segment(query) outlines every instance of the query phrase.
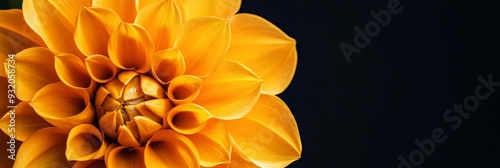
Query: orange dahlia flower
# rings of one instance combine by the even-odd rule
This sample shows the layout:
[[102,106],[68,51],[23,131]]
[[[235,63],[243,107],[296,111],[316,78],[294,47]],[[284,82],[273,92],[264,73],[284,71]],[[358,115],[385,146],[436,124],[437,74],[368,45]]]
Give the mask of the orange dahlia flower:
[[[6,96],[2,96],[1,109],[6,112],[0,121],[0,128],[8,136],[14,135],[16,140],[22,143],[15,154],[14,167],[177,167],[284,167],[301,157],[302,146],[296,122],[289,108],[277,95],[285,90],[293,78],[297,62],[296,42],[271,23],[260,17],[252,14],[237,13],[242,0],[124,0],[119,2],[111,0],[24,0],[22,11],[15,9],[0,11],[0,52],[4,67],[0,73],[3,93],[7,92],[7,81],[14,81],[16,99],[9,103]],[[15,126],[11,126],[13,113]],[[5,108],[16,105],[13,109]]]

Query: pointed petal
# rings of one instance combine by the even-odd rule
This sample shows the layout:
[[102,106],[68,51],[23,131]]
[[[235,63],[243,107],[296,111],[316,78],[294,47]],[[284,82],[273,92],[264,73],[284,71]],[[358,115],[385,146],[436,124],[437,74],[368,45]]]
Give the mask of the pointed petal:
[[71,54],[60,54],[55,57],[55,69],[58,76],[62,82],[71,87],[81,89],[87,89],[91,87],[93,81],[88,73],[84,64],[81,59]]
[[140,147],[130,148],[122,146],[121,146],[114,148],[109,154],[107,162],[107,166],[113,168],[145,168],[144,155],[144,148]]
[[230,22],[232,35],[231,44],[227,53],[225,59],[233,60],[242,63],[254,71],[257,75],[265,80],[262,87],[263,92],[276,95],[284,91],[290,83],[294,75],[297,64],[297,59],[296,42],[277,27],[268,21],[256,15],[250,14],[238,14],[231,18]]
[[92,6],[95,7],[106,7],[111,9],[115,11],[120,16],[122,20],[126,22],[131,23],[133,22],[135,18],[137,13],[136,6],[136,0],[123,0],[118,3],[116,1],[112,0],[93,0],[92,2]]
[[[182,16],[181,12],[175,3],[175,0],[171,0],[167,1],[160,1],[145,7],[138,13],[136,18],[135,23],[140,25],[144,27],[149,33],[153,39],[155,45],[156,51],[158,51],[172,47],[174,42],[177,37],[179,33],[182,22]],[[154,20],[154,22],[151,21]]]
[[180,75],[184,74],[186,67],[182,53],[177,49],[167,49],[157,52],[153,57],[151,63],[152,73],[156,80],[157,79],[159,83],[164,84],[164,85],[170,83],[171,80],[176,77]]
[[26,140],[20,147],[15,160],[19,160],[14,163],[14,167],[39,167],[40,165],[44,165],[52,167],[70,167],[75,163],[67,161],[65,155],[66,145],[67,134],[63,130],[53,127],[47,127],[49,128],[44,128],[36,132],[26,139]]
[[74,35],[74,39],[76,44],[82,53],[87,56],[94,54],[108,55],[107,48],[107,44],[110,36],[113,31],[121,22],[120,17],[117,13],[112,10],[108,8],[96,7],[83,7],[80,11],[79,15],[76,21],[76,25]]
[[162,127],[163,126],[154,121],[146,117],[142,116],[137,116],[133,118],[135,120],[137,124],[137,128],[139,133],[140,139],[140,143],[144,143],[148,141],[153,135],[155,132],[159,131]]
[[85,63],[88,73],[93,80],[100,83],[106,83],[113,79],[116,75],[117,73],[117,69],[108,57],[101,55],[91,55],[85,59]]
[[209,120],[206,125],[204,129],[197,133],[192,135],[186,135],[193,143],[198,151],[200,156],[200,166],[210,167],[229,162],[230,158],[231,148],[231,143],[229,133],[225,125],[221,121],[215,120]]
[[195,146],[189,139],[182,135],[171,130],[162,130],[155,133],[148,142],[145,147],[145,161],[147,167],[186,167],[192,168],[199,167],[199,157],[198,152]]
[[230,30],[228,20],[214,17],[200,17],[186,22],[183,24],[180,36],[176,42],[175,47],[180,49],[184,57],[186,68],[185,74],[203,77],[207,76],[219,65],[227,51],[230,41]]
[[106,165],[104,160],[102,159],[98,159],[94,160],[84,161],[79,161],[74,164],[73,167],[74,168],[106,168]]
[[134,77],[130,82],[125,85],[125,89],[123,95],[123,100],[126,101],[131,101],[144,97],[144,92],[142,91],[141,82],[139,77]]
[[144,103],[148,109],[152,112],[157,116],[161,118],[163,118],[164,115],[171,110],[173,106],[169,99],[152,99],[154,100],[149,100],[145,102]]
[[94,117],[94,112],[91,105],[89,95],[85,91],[72,88],[60,82],[57,83],[49,84],[38,91],[33,98],[33,100],[30,104],[35,110],[37,114],[43,118],[48,122],[57,127],[69,132],[73,127],[78,125],[92,122]]
[[[54,64],[54,53],[45,48],[39,47],[31,48],[22,51],[15,56],[16,76],[16,94],[19,99],[25,101],[31,101],[35,93],[43,87],[48,84],[60,81],[55,71]],[[4,66],[8,64],[4,62]]]
[[117,115],[121,113],[119,112],[113,111],[111,112],[106,112],[99,120],[99,124],[100,128],[105,135],[111,138],[116,139],[118,136],[118,127],[116,127],[120,124],[117,122],[122,120],[120,119],[122,118],[118,119],[120,116]]
[[221,164],[214,167],[215,168],[236,168],[234,167],[241,168],[258,168],[260,167],[256,165],[245,156],[242,153],[237,147],[233,147],[232,150],[230,158],[230,162],[225,164]]
[[78,13],[83,6],[90,6],[92,0],[79,0],[69,1],[47,0],[28,0],[23,2],[23,16],[27,23],[43,40],[46,43],[47,47],[54,51],[66,53],[71,53],[83,58],[83,55],[76,46],[73,34],[75,27],[75,23]]
[[[223,61],[213,74],[208,77],[203,81],[200,93],[194,102],[204,107],[216,118],[228,120],[240,118],[250,111],[260,95],[262,80],[257,77],[253,72],[241,64],[230,61]],[[225,91],[221,91],[222,88]]]
[[128,84],[133,78],[139,75],[140,74],[134,71],[123,71],[125,72],[121,72],[118,76],[119,81],[120,81],[124,84]]
[[186,20],[197,17],[202,16],[215,16],[225,18],[227,18],[235,14],[240,8],[241,4],[241,0],[215,0],[211,1],[197,0],[180,0],[181,4],[186,16]]
[[66,145],[68,146],[66,150],[65,155],[68,160],[77,161],[85,161],[93,159],[97,159],[103,157],[105,153],[107,145],[102,134],[97,128],[90,124],[82,124],[73,128],[69,133]]
[[162,86],[152,78],[148,76],[144,75],[140,75],[141,85],[141,89],[144,93],[146,95],[156,98],[162,98],[166,97],[165,94],[165,92]]
[[190,103],[199,95],[201,88],[203,80],[195,76],[187,75],[182,75],[175,78],[174,78],[168,87],[167,95],[172,102],[177,105],[182,104]]
[[158,123],[161,123],[163,116],[158,116],[158,111],[154,112],[146,105],[146,104],[147,101],[134,105],[128,105],[131,107],[135,110],[139,112],[141,115],[149,118]]
[[[237,145],[249,159],[259,166],[264,167],[284,167],[301,157],[302,146],[296,122],[290,110],[284,102],[276,96],[263,94],[260,97],[253,109],[244,117],[240,119],[228,121],[224,121],[230,132],[231,136]],[[245,125],[245,127],[240,126]]]
[[204,128],[208,120],[212,118],[208,111],[201,106],[196,104],[190,103],[188,104],[184,104],[176,106],[172,109],[170,111],[164,118],[164,124],[167,123],[174,130],[180,133],[185,134],[193,134],[198,132]]
[[[20,141],[24,141],[31,135],[38,130],[43,128],[53,126],[44,120],[44,119],[37,115],[33,108],[26,102],[22,102],[17,105],[17,107],[6,113],[0,120],[0,128],[4,133],[8,135],[15,132],[15,139]],[[9,124],[12,124],[11,120],[15,120],[14,127],[10,127]]]
[[119,80],[112,80],[110,81],[104,85],[104,88],[110,92],[110,96],[114,99],[118,99],[122,97],[124,89],[125,89],[125,85]]
[[150,70],[150,59],[153,55],[155,50],[153,41],[145,29],[137,25],[122,22],[118,27],[112,34],[109,41],[108,46],[108,50],[109,56],[112,62],[118,67],[122,69],[129,70],[135,70],[140,73],[144,73]]
[[121,145],[128,147],[138,147],[141,145],[134,136],[130,130],[127,126],[122,125],[119,127],[118,134],[118,138],[117,140],[120,144]]

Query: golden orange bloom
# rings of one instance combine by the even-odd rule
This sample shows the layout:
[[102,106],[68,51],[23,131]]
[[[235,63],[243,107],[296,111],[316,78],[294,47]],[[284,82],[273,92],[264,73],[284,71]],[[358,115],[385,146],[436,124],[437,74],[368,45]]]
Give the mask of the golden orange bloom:
[[[12,9],[0,11],[0,52],[4,67],[0,74],[1,88],[5,90],[9,75],[15,75],[16,85],[15,93],[18,103],[15,109],[16,118],[15,139],[22,143],[17,152],[14,167],[38,167],[43,166],[72,167],[284,167],[301,157],[302,147],[297,124],[289,108],[277,95],[285,90],[293,78],[297,62],[296,42],[273,24],[254,14],[238,13],[242,0],[124,0],[119,2],[111,0],[23,0],[23,10]],[[7,135],[13,134],[9,129],[10,115],[6,113],[0,120],[0,129]],[[9,59],[15,59],[15,73],[9,70]],[[0,108],[6,112],[8,103],[3,96]],[[8,58],[8,54],[17,54],[12,58]]]

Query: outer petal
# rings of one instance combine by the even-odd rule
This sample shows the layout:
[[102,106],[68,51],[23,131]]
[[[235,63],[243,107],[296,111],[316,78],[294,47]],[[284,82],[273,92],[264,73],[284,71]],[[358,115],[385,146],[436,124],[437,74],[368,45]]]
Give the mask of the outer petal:
[[137,13],[136,4],[139,1],[133,0],[121,0],[118,4],[116,1],[112,0],[93,0],[92,2],[92,6],[95,7],[106,7],[111,9],[117,12],[120,16],[122,20],[126,22],[131,23],[133,22],[135,18]]
[[153,41],[145,29],[137,25],[130,24],[122,22],[119,26],[113,33],[110,38],[108,45],[108,50],[109,56],[112,62],[118,67],[122,69],[131,70],[136,70],[137,72],[144,73],[150,70],[150,59],[153,55],[155,50]]
[[251,69],[260,77],[265,79],[263,86],[263,92],[276,95],[284,91],[290,83],[294,75],[297,63],[297,57],[296,44],[295,40],[289,37],[276,26],[264,19],[258,16],[250,14],[238,14],[231,18],[230,22],[232,35],[231,44],[227,54],[225,58],[239,62],[245,65]]
[[33,101],[29,103],[35,110],[37,114],[53,125],[62,129],[69,132],[73,127],[78,125],[92,122],[94,118],[94,112],[91,106],[89,95],[85,91],[72,88],[60,82],[56,83],[50,84],[43,88],[34,96]]
[[[15,56],[16,82],[16,94],[19,99],[25,101],[31,101],[31,100],[36,92],[43,87],[48,84],[60,81],[55,71],[54,64],[54,54],[46,48],[38,47],[30,48],[22,51]],[[4,66],[8,64],[7,62],[4,62]]]
[[80,161],[76,162],[73,167],[74,168],[106,168],[106,165],[104,160],[103,159],[99,159],[99,160]]
[[[232,137],[238,148],[252,161],[257,165],[263,167],[284,167],[291,163],[299,158],[302,150],[302,147],[298,130],[295,120],[290,110],[282,100],[275,96],[262,94],[252,110],[244,117],[240,119],[228,121],[224,121],[229,130]],[[245,128],[241,126],[245,124]]]
[[[2,23],[0,23],[0,60],[5,60],[9,54],[14,54],[19,52],[27,48],[38,46],[45,46],[45,44],[41,38],[27,25],[24,19],[22,11],[18,9],[12,9],[8,10],[0,10],[0,20],[2,20]],[[6,76],[3,70],[0,70],[0,76]]]
[[247,113],[248,113],[257,100],[260,94],[262,80],[257,77],[256,75],[243,65],[236,62],[228,61],[223,61],[220,65],[214,72],[214,73],[205,79],[202,84],[200,93],[194,102],[206,108],[216,118],[229,120],[243,117]]
[[66,158],[69,160],[85,161],[93,159],[97,159],[103,157],[106,151],[107,144],[104,140],[103,136],[97,128],[90,124],[82,124],[73,128],[69,133],[66,145],[67,147],[65,154]]
[[182,27],[181,34],[173,47],[179,48],[183,55],[186,65],[186,70],[185,74],[203,77],[207,76],[219,65],[227,51],[230,41],[230,30],[228,20],[214,17],[202,17],[185,22]]
[[107,8],[95,7],[83,7],[80,12],[78,17],[76,21],[76,26],[75,30],[74,35],[75,42],[81,52],[87,56],[94,54],[108,55],[107,48],[107,44],[110,36],[113,31],[121,22],[120,17],[117,13],[112,10]]
[[137,15],[135,23],[140,25],[144,27],[149,33],[153,39],[155,45],[156,51],[158,51],[172,47],[179,33],[181,25],[183,21],[181,12],[175,3],[175,0],[170,0],[168,1],[160,1],[143,8]]
[[196,147],[189,139],[182,135],[170,130],[162,130],[155,133],[148,142],[145,147],[145,161],[147,167],[179,167],[192,168],[199,167],[199,156]]
[[121,146],[114,148],[109,154],[107,162],[107,166],[111,168],[143,168],[145,167],[144,156],[144,148],[140,147],[130,148],[129,148]]
[[239,9],[241,5],[241,0],[214,0],[210,1],[200,0],[180,0],[181,4],[186,16],[185,15],[186,20],[197,17],[202,16],[216,16],[218,17],[227,18],[235,14]]
[[75,88],[84,89],[90,88],[93,82],[91,78],[86,69],[85,65],[82,60],[75,56],[70,54],[63,53],[55,56],[55,69],[57,74],[61,81],[67,85]]
[[231,159],[229,163],[218,165],[213,168],[260,168],[251,161],[243,154],[239,148],[233,146],[231,154]]
[[[31,106],[26,102],[22,102],[17,105],[17,107],[6,113],[0,120],[0,128],[6,135],[15,134],[15,139],[20,141],[24,141],[31,135],[35,132],[45,127],[53,126],[47,122],[37,114]],[[11,127],[8,125],[12,124],[15,126]],[[11,120],[16,121],[11,123]]]
[[156,80],[157,79],[159,83],[166,85],[166,84],[170,83],[171,80],[180,75],[184,74],[186,67],[182,53],[177,49],[168,49],[157,52],[153,57],[151,63],[152,73]]
[[201,88],[203,80],[195,76],[187,75],[182,75],[173,79],[169,86],[168,87],[167,95],[171,101],[175,104],[183,104],[190,103],[199,95]]
[[27,139],[19,148],[14,167],[24,168],[25,167],[39,167],[43,165],[50,167],[69,167],[73,166],[74,162],[67,162],[65,155],[66,145],[67,134],[63,130],[53,127],[47,127],[49,128],[44,128],[36,132]]
[[61,52],[74,54],[78,56],[83,56],[76,46],[74,41],[73,34],[75,27],[75,21],[82,6],[90,6],[92,0],[76,0],[70,1],[48,0],[25,0],[23,3],[23,12],[24,18],[29,26],[40,36],[51,50]]
[[91,55],[85,59],[85,63],[88,73],[93,80],[100,83],[104,83],[108,82],[113,79],[116,75],[117,73],[117,69],[108,57],[101,55]]
[[217,120],[209,120],[207,124],[204,129],[197,133],[192,135],[186,135],[192,141],[199,153],[200,157],[200,165],[207,167],[212,167],[220,164],[230,162],[231,144],[229,133],[227,129],[223,123]]

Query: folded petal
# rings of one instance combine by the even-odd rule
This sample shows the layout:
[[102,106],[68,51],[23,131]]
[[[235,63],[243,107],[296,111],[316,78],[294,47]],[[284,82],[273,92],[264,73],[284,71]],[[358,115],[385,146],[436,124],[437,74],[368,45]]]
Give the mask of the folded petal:
[[215,168],[256,168],[260,168],[251,161],[243,154],[239,148],[235,147],[233,147],[232,150],[229,163],[221,164],[214,167]]
[[153,76],[157,79],[159,83],[164,84],[164,85],[170,83],[171,80],[176,77],[183,74],[185,71],[186,67],[182,53],[177,49],[167,49],[155,53],[155,54],[152,59],[151,64],[151,68]]
[[123,0],[118,3],[116,1],[112,0],[93,0],[92,2],[92,6],[95,7],[106,7],[115,11],[120,16],[122,20],[126,22],[131,23],[133,22],[135,18],[137,13],[136,4],[139,1],[133,0]]
[[117,140],[120,144],[121,145],[128,147],[138,147],[141,145],[132,133],[130,129],[126,126],[121,124],[118,130],[118,138]]
[[247,113],[248,113],[255,103],[260,95],[262,79],[258,77],[250,70],[243,65],[236,62],[228,61],[223,61],[217,69],[208,77],[202,82],[201,90],[200,93],[194,102],[204,107],[216,118],[229,120],[243,117]]
[[[175,2],[175,0],[170,0],[168,1],[160,1],[152,4],[141,9],[136,18],[135,23],[140,25],[144,27],[149,33],[153,39],[155,45],[156,51],[158,51],[172,47],[174,42],[177,37],[179,33],[182,22],[182,14]],[[151,21],[154,20],[154,22]]]
[[221,121],[215,120],[209,120],[204,128],[199,132],[195,134],[191,135],[186,135],[193,143],[198,151],[200,156],[200,166],[210,167],[229,162],[230,160],[231,147],[231,143],[229,133],[225,125]]
[[183,24],[180,35],[175,44],[174,47],[180,49],[184,57],[186,68],[185,74],[203,77],[207,76],[219,65],[227,51],[230,41],[230,30],[228,20],[215,17],[200,17],[186,22]]
[[146,117],[142,116],[137,116],[133,118],[137,124],[137,127],[140,138],[140,143],[144,143],[148,141],[153,135],[155,133],[161,129],[162,127],[163,126],[154,121]]
[[162,130],[155,133],[148,142],[145,147],[144,153],[146,165],[148,167],[181,167],[192,168],[199,167],[199,157],[198,152],[195,146],[189,139],[182,135],[171,130]]
[[182,75],[173,79],[171,83],[169,84],[167,92],[167,95],[171,101],[175,104],[182,104],[191,103],[199,94],[201,89],[202,83],[203,80],[195,76],[187,75]]
[[165,94],[165,92],[162,86],[152,78],[148,76],[144,75],[140,75],[141,89],[144,93],[145,95],[150,96],[156,98],[162,98],[166,97]]
[[[50,51],[46,48],[38,47],[34,47],[22,51],[15,56],[16,84],[16,94],[19,99],[25,101],[31,101],[35,93],[43,87],[48,84],[60,81],[56,73],[54,66],[54,53]],[[8,63],[4,61],[4,65],[8,65]]]
[[65,155],[66,146],[67,134],[62,130],[58,128],[52,127],[47,127],[49,128],[44,128],[36,132],[26,139],[26,140],[20,147],[17,154],[16,159],[17,161],[15,162],[13,167],[38,167],[44,165],[51,167],[69,167],[73,166],[74,162],[67,161]]
[[197,17],[202,16],[215,16],[225,18],[227,18],[235,14],[240,8],[241,4],[241,0],[214,0],[210,1],[198,0],[180,0],[183,10],[186,16],[185,15],[186,20]]
[[227,53],[225,59],[233,60],[242,63],[254,71],[257,75],[265,80],[262,87],[263,92],[276,95],[284,91],[290,83],[294,75],[297,64],[297,59],[296,42],[277,27],[268,21],[256,15],[250,14],[237,14],[231,18],[230,24],[231,26],[231,44]]
[[[142,9],[143,8],[152,4],[156,2],[163,1],[165,0],[139,0],[141,1],[136,1],[136,3],[137,11],[141,11]],[[137,16],[136,17],[137,19]]]
[[43,118],[48,122],[57,127],[69,132],[73,127],[82,124],[88,123],[92,123],[94,116],[94,112],[91,105],[89,95],[85,91],[72,88],[63,83],[59,82],[57,83],[50,84],[44,87],[33,96],[33,101],[29,103],[35,110],[37,114]]
[[290,110],[284,102],[276,96],[263,94],[250,112],[242,118],[236,120],[224,121],[236,145],[243,153],[247,157],[257,165],[261,167],[285,167],[300,157],[302,150],[302,146],[296,122]]
[[113,168],[145,168],[144,155],[144,148],[142,147],[138,147],[130,148],[122,146],[118,146],[111,151],[110,152],[106,162],[108,167]]
[[73,128],[69,133],[66,145],[67,147],[65,154],[68,160],[80,161],[84,161],[101,158],[105,155],[107,145],[104,139],[103,135],[97,128],[90,124],[82,124]]
[[82,60],[75,56],[71,54],[64,53],[55,56],[55,69],[58,76],[61,81],[65,84],[71,87],[81,89],[87,89],[91,87],[93,81],[92,80],[86,69],[86,67]]
[[74,168],[106,168],[106,165],[104,160],[102,159],[98,159],[94,160],[84,161],[79,161],[74,164],[73,167]]
[[88,73],[93,80],[100,83],[104,83],[108,82],[113,79],[116,75],[117,73],[117,69],[108,57],[101,55],[95,54],[97,55],[92,55],[86,58],[85,61],[86,68],[88,72]]
[[108,55],[107,48],[108,41],[111,34],[114,30],[121,22],[120,17],[117,13],[112,10],[108,8],[98,7],[83,7],[80,11],[79,15],[76,21],[76,25],[74,35],[74,39],[76,44],[82,53],[87,56],[94,54]]
[[69,1],[47,0],[27,0],[23,2],[23,16],[27,23],[43,40],[47,46],[49,48],[53,51],[75,54],[81,58],[84,58],[82,53],[78,49],[75,44],[73,33],[75,29],[75,23],[78,13],[83,6],[90,6],[93,0],[79,0]]
[[110,112],[106,112],[99,120],[99,124],[100,128],[105,135],[111,138],[116,139],[117,139],[118,135],[118,130],[120,125],[123,124],[121,117],[121,113],[116,111],[112,111]]
[[190,103],[191,104],[185,104],[179,105],[170,110],[164,118],[163,124],[168,124],[171,128],[180,133],[185,134],[193,134],[198,132],[204,128],[208,120],[212,117],[207,110],[200,106],[199,105]]
[[171,110],[173,106],[170,100],[168,99],[154,99],[146,101],[145,100],[144,104],[149,110],[157,116],[161,118],[163,118],[164,115]]
[[109,56],[112,62],[118,67],[122,69],[129,70],[134,70],[140,73],[144,73],[148,71],[151,67],[150,60],[153,55],[155,50],[153,41],[145,29],[137,25],[122,22],[118,27],[112,34],[108,43],[108,50]]
[[[37,114],[31,106],[26,102],[20,102],[16,108],[11,110],[4,115],[0,120],[0,128],[6,135],[15,134],[15,139],[20,141],[24,141],[31,135],[38,130],[43,128],[53,126],[47,122]],[[13,127],[10,127],[11,124],[13,124]]]

